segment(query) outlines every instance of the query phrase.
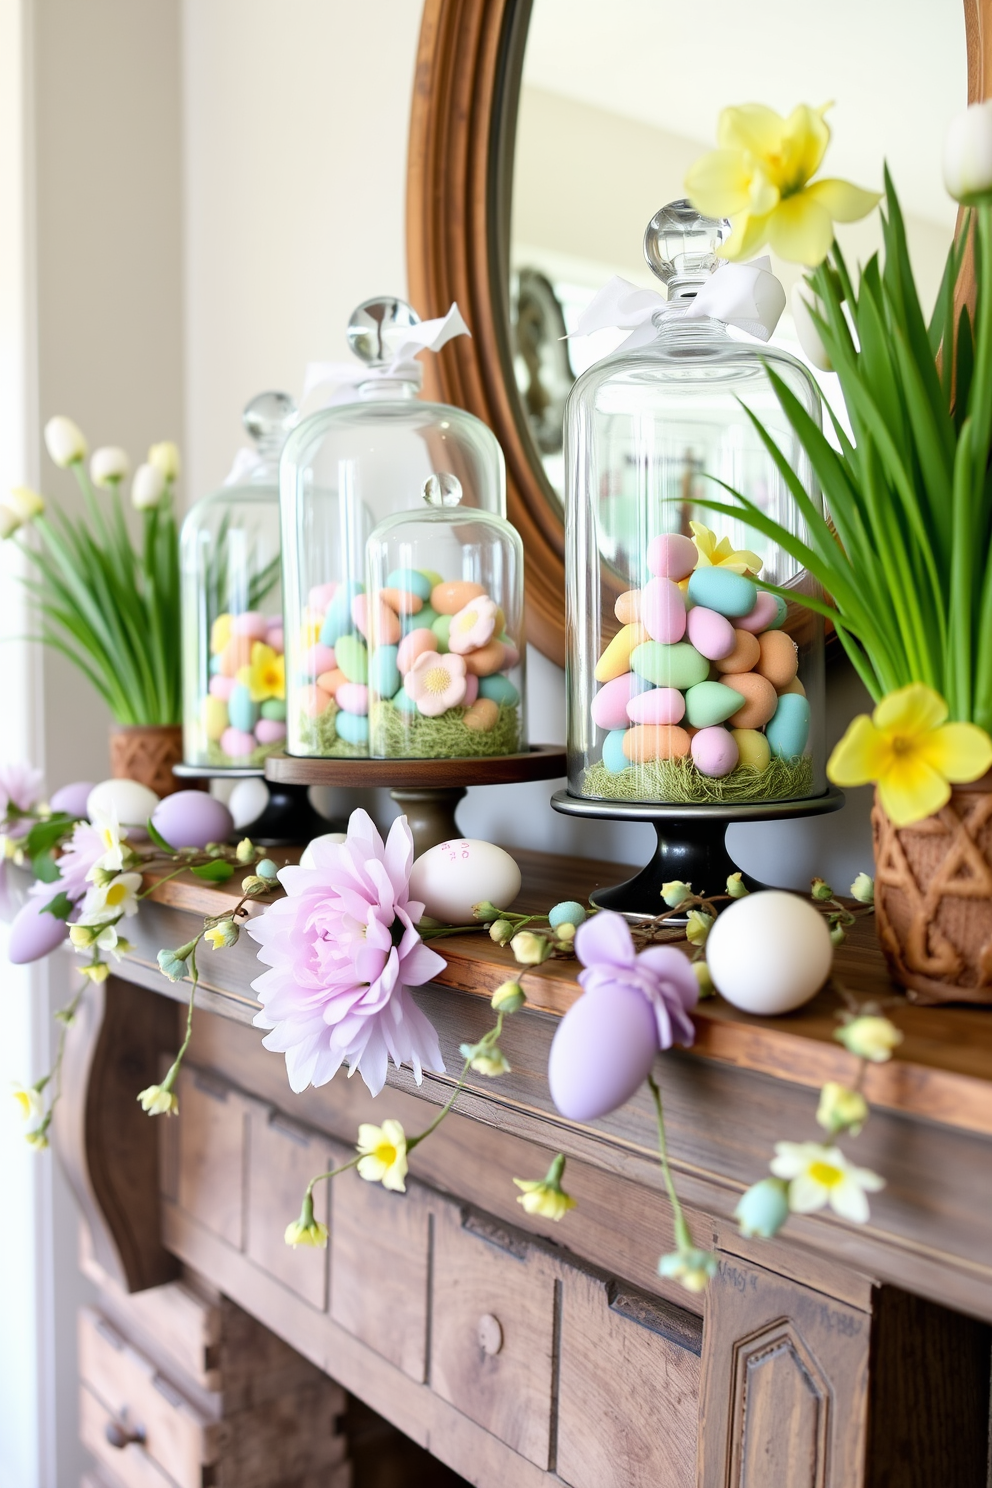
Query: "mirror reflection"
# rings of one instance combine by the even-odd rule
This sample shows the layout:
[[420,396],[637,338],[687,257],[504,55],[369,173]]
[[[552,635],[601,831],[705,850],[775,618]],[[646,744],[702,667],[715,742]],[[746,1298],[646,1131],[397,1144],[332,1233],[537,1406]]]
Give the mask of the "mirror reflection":
[[[683,196],[685,171],[700,154],[714,147],[717,116],[723,106],[758,100],[786,114],[798,103],[836,102],[828,117],[833,135],[823,171],[880,190],[883,159],[889,163],[905,213],[912,257],[924,302],[935,297],[957,210],[942,188],[940,153],[945,126],[967,98],[965,29],[962,0],[835,0],[828,13],[812,0],[710,0],[703,11],[669,0],[625,0],[622,6],[603,7],[601,0],[534,0],[524,55],[516,134],[509,238],[511,342],[518,393],[536,455],[557,498],[563,496],[562,414],[570,385],[588,366],[614,349],[627,333],[609,330],[566,341],[595,294],[613,274],[648,288],[662,289],[642,257],[643,229],[660,205]],[[877,213],[837,233],[850,262],[864,262],[882,243]],[[770,342],[803,358],[788,308]],[[773,258],[773,266],[789,294],[802,270]],[[814,372],[829,398],[833,379]]]

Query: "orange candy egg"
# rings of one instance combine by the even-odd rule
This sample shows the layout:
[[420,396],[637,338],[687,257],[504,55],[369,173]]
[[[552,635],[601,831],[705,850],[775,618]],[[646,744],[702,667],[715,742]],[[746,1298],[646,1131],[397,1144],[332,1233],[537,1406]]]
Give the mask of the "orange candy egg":
[[733,675],[733,689],[745,697],[745,704],[729,719],[731,728],[760,729],[773,718],[778,702],[778,696],[772,683],[756,672],[746,672]]
[[417,613],[423,608],[423,601],[417,594],[393,588],[386,588],[378,592],[380,597],[393,611],[400,615]]
[[722,674],[737,674],[751,671],[760,660],[760,645],[758,637],[740,628],[735,628],[735,648],[725,657],[715,662],[716,669]]
[[782,690],[796,677],[798,666],[798,651],[795,643],[788,634],[780,630],[765,631],[758,637],[760,656],[756,666],[757,672],[768,679],[777,690]]
[[467,581],[447,581],[436,585],[431,592],[430,604],[439,615],[455,615],[475,598],[487,596],[484,586]]
[[620,595],[615,604],[615,616],[624,625],[640,621],[640,612],[641,590],[631,590]]
[[499,640],[491,640],[486,645],[464,655],[465,668],[468,673],[481,677],[489,676],[504,669],[506,658],[506,648]]
[[651,761],[685,757],[690,752],[690,734],[680,726],[666,725],[637,725],[627,730],[623,740],[623,751],[627,758],[636,763],[646,763]]
[[338,687],[348,680],[344,672],[339,667],[329,671],[321,673],[317,679],[317,686],[332,697],[335,697]]

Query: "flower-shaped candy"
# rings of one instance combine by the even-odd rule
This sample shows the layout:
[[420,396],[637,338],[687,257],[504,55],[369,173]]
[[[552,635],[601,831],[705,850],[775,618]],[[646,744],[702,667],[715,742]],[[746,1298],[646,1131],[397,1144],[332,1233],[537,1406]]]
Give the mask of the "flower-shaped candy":
[[450,651],[459,654],[466,654],[487,644],[495,632],[497,620],[497,606],[489,597],[481,596],[472,601],[452,617],[448,640]]
[[739,574],[757,575],[762,566],[761,557],[750,550],[733,550],[729,539],[725,536],[718,541],[714,532],[702,523],[691,521],[690,525],[698,555],[697,567],[722,567]]
[[255,642],[252,647],[250,668],[248,682],[251,700],[255,702],[262,702],[272,698],[283,700],[285,696],[285,658],[269,646],[261,642]]
[[451,653],[424,652],[418,657],[404,679],[404,686],[407,693],[416,704],[420,713],[431,718],[461,704],[466,694],[466,666],[463,656]]

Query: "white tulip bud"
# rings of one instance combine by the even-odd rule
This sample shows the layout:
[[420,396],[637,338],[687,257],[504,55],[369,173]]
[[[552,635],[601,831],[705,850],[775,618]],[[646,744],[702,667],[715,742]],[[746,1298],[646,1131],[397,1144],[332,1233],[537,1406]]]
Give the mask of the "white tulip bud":
[[44,430],[45,443],[51,459],[58,467],[63,468],[85,460],[88,450],[86,439],[79,427],[73,420],[64,416],[54,416],[47,423]]
[[970,106],[952,119],[945,136],[942,161],[944,182],[949,194],[963,204],[970,205],[992,196],[992,99]]
[[102,447],[94,451],[90,463],[90,474],[93,482],[97,487],[111,488],[125,480],[130,472],[130,464],[126,452],[118,447]]
[[150,463],[144,463],[138,467],[135,473],[131,490],[132,505],[139,510],[146,510],[156,507],[165,491],[165,479],[160,470]]
[[164,441],[151,446],[148,453],[148,462],[160,472],[164,480],[168,482],[174,482],[178,479],[181,469],[181,461],[178,446],[172,441]]
[[813,366],[824,372],[834,371],[822,339],[819,330],[810,313],[811,309],[825,319],[824,305],[804,279],[794,286],[792,294],[792,312],[797,335],[804,354]]
[[22,525],[29,523],[36,517],[42,514],[45,509],[45,501],[41,495],[28,487],[18,487],[11,490],[7,498],[6,506],[15,514]]

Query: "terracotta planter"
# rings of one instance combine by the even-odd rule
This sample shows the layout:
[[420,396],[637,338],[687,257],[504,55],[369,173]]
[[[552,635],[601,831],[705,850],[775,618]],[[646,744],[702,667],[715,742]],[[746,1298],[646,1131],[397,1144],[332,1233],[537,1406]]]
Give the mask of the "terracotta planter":
[[135,780],[148,787],[161,797],[182,788],[183,783],[172,774],[172,766],[182,761],[183,753],[182,730],[180,725],[160,726],[129,726],[112,724],[110,728],[111,773],[114,778],[125,778]]
[[872,815],[875,856],[875,895],[879,938],[894,978],[907,989],[912,999],[921,1003],[962,1002],[992,1004],[992,776],[992,771],[975,783],[954,788],[948,805],[939,813],[909,827],[896,829],[876,799]]

